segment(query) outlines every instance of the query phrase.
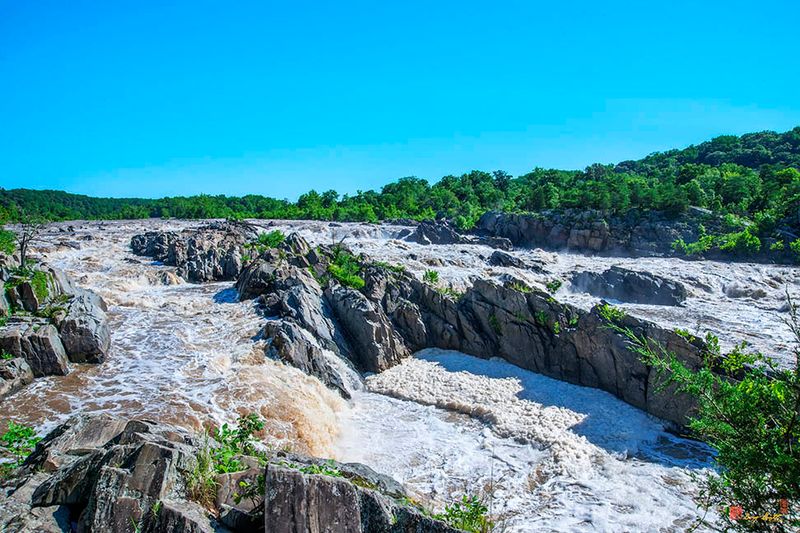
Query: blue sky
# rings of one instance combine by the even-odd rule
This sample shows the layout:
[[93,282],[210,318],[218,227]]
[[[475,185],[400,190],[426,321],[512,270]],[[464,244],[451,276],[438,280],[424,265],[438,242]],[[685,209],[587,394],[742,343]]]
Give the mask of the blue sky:
[[311,188],[347,192],[378,187],[401,176],[414,175],[432,180],[474,169],[504,169],[516,175],[537,167],[581,168],[593,162],[614,162],[703,141],[718,134],[770,129],[783,131],[800,124],[800,45],[796,35],[800,3],[793,1],[729,2],[417,2],[186,2],[25,2],[0,0],[0,187],[52,188],[100,196],[156,196],[202,193],[235,195],[253,193],[292,198]]

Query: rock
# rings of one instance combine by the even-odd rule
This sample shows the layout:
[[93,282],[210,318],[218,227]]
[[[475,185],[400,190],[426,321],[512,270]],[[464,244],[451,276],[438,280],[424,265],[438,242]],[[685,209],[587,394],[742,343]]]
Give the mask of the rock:
[[325,294],[338,322],[344,329],[352,347],[352,353],[356,363],[360,368],[368,372],[381,372],[398,363],[410,353],[403,340],[395,331],[388,317],[380,306],[376,306],[359,291],[337,285],[327,288]]
[[66,375],[69,371],[66,353],[56,328],[43,319],[35,319],[26,323],[11,323],[0,329],[0,349],[15,356],[24,358],[36,378],[49,375]]
[[494,266],[521,268],[525,268],[525,263],[520,259],[508,253],[500,251],[494,251],[490,257],[488,263]]
[[70,360],[76,363],[100,363],[104,361],[110,347],[111,339],[106,313],[107,307],[104,301],[95,292],[77,289],[68,305],[66,315],[55,320],[65,350]]
[[404,238],[405,240],[424,245],[458,244],[465,240],[461,235],[449,222],[443,220],[441,221],[424,221],[419,223],[411,234]]
[[577,290],[591,294],[596,297],[613,299],[623,302],[646,304],[676,306],[685,301],[687,297],[687,290],[682,283],[664,278],[650,273],[633,271],[619,267],[614,266],[600,274],[593,272],[583,272],[574,274],[571,280],[573,287]]
[[343,397],[349,399],[351,395],[345,384],[347,380],[341,375],[342,365],[347,365],[344,361],[338,366],[334,366],[311,334],[310,334],[294,321],[280,319],[267,321],[262,331],[262,336],[270,339],[267,350],[269,356],[286,362],[308,374],[316,377],[326,385],[339,391]]
[[23,358],[17,357],[16,358],[0,360],[0,399],[10,395],[32,382],[34,377],[31,368]]
[[131,240],[131,249],[135,254],[148,256],[167,265],[175,266],[177,275],[191,282],[200,282],[232,280],[237,277],[243,266],[242,257],[245,253],[245,245],[257,238],[258,230],[250,224],[237,222],[211,222],[196,229],[180,232],[149,232],[134,236]]
[[427,517],[410,507],[401,505],[377,492],[354,484],[343,478],[306,474],[298,470],[270,464],[266,472],[266,497],[264,507],[264,520],[265,531],[271,533],[313,533],[324,531],[335,533],[369,533],[376,532],[398,533],[412,531],[431,533],[448,533],[457,531],[443,523]]
[[733,299],[744,298],[748,298],[756,300],[764,298],[768,295],[763,288],[745,287],[737,283],[733,283],[724,286],[723,291],[726,296]]

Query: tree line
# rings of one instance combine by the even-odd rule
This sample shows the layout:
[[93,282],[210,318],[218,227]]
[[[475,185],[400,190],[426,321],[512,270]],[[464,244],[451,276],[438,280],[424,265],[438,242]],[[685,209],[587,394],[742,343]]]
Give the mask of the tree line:
[[582,170],[537,169],[516,178],[503,171],[474,171],[458,176],[449,175],[432,184],[425,179],[406,177],[386,185],[378,191],[371,190],[342,195],[332,190],[321,192],[312,190],[300,196],[296,202],[259,195],[235,197],[203,195],[154,199],[130,198],[97,198],[58,191],[21,189],[0,190],[0,217],[13,222],[23,213],[53,220],[83,219],[186,218],[229,218],[306,219],[373,222],[404,218],[419,220],[449,218],[463,229],[468,229],[488,210],[520,212],[573,208],[622,212],[630,209],[655,210],[678,216],[690,206],[706,208],[719,214],[735,216],[755,225],[753,234],[766,234],[780,224],[793,231],[800,227],[800,126],[784,133],[764,132],[733,136],[721,136],[695,146],[655,153],[636,161],[625,161],[614,165],[594,164]]

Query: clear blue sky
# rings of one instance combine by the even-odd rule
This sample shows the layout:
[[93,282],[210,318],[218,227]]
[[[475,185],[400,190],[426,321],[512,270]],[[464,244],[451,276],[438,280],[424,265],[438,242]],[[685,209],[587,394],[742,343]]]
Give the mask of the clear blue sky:
[[52,188],[101,196],[156,196],[199,193],[260,194],[292,198],[311,188],[347,192],[378,187],[401,176],[414,175],[432,180],[473,169],[504,169],[516,175],[536,167],[581,168],[592,162],[614,162],[703,141],[715,135],[771,129],[783,131],[800,124],[800,3],[793,0],[660,2],[409,1],[393,2],[18,1],[0,0],[0,187]]

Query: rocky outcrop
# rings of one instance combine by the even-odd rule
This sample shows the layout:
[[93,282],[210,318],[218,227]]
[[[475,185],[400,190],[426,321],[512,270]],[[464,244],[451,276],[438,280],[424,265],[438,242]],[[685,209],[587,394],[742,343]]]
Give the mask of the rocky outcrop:
[[6,326],[0,329],[0,349],[16,357],[21,357],[27,362],[35,377],[41,377],[51,375],[66,375],[69,371],[67,355],[56,328],[45,319],[30,319],[26,318],[20,321],[11,319]]
[[395,533],[415,532],[446,533],[458,531],[443,523],[430,518],[415,508],[401,504],[396,500],[382,494],[371,487],[353,483],[346,478],[304,474],[298,470],[270,464],[266,472],[265,531],[273,533],[309,533],[323,531],[358,533],[380,532]]
[[258,232],[254,226],[240,222],[214,222],[195,229],[181,232],[149,232],[134,236],[131,240],[131,249],[135,254],[148,256],[167,265],[175,266],[178,275],[190,282],[200,282],[230,280],[236,279],[242,269],[246,245],[257,238]]
[[490,265],[495,266],[506,267],[525,268],[525,263],[520,259],[508,253],[499,250],[494,252],[493,252],[488,261]]
[[574,274],[571,281],[573,288],[579,291],[588,293],[601,298],[607,298],[630,303],[676,306],[685,301],[687,297],[687,290],[682,283],[664,278],[650,273],[633,271],[619,267],[614,266],[602,273],[590,272],[582,272]]
[[[587,313],[575,307],[559,303],[546,293],[532,289],[520,292],[520,280],[508,281],[505,286],[486,280],[479,280],[459,299],[444,295],[410,275],[371,268],[366,273],[367,285],[364,292],[380,303],[412,352],[429,347],[456,350],[480,357],[499,356],[520,367],[561,380],[608,391],[628,403],[673,423],[678,427],[683,426],[693,406],[689,398],[670,389],[658,391],[659,380],[654,372],[640,362],[638,354],[630,350],[625,338],[606,326],[597,309]],[[626,317],[622,325],[663,344],[691,367],[699,368],[703,346],[699,340],[693,344],[676,334],[642,320]]]
[[[241,471],[218,475],[216,495],[205,507],[189,499],[191,480],[206,441],[182,429],[145,420],[125,420],[102,415],[76,417],[56,428],[39,443],[0,496],[0,531],[81,531],[86,533],[147,532],[169,533],[256,532],[314,533],[319,531],[372,533],[422,531],[449,533],[455,531],[407,504],[407,495],[399,483],[360,464],[343,464],[302,456],[281,454],[270,459],[265,469],[255,457],[240,456]],[[257,489],[246,498],[238,497],[244,485]],[[311,465],[325,465],[322,469],[310,470]]]
[[25,359],[17,357],[18,358],[4,359],[0,360],[0,399],[19,390],[33,381],[34,377],[32,370],[25,360]]
[[[16,269],[0,269],[0,276],[6,276],[1,282],[5,284],[4,297],[0,298],[6,304],[4,325],[0,329],[0,350],[11,356],[24,359],[29,370],[36,377],[51,375],[66,375],[69,371],[68,362],[81,363],[99,363],[104,360],[111,342],[105,303],[96,293],[79,287],[62,271],[40,263],[34,271],[23,271]],[[28,380],[6,379],[7,386],[0,387],[0,397],[17,391]]]
[[697,240],[701,223],[711,231],[717,223],[712,215],[693,211],[674,218],[654,211],[643,212],[634,210],[621,214],[611,214],[599,211],[564,210],[560,211],[545,211],[533,214],[519,214],[488,212],[481,217],[476,226],[475,233],[484,236],[505,237],[517,246],[563,249],[612,255],[639,256],[664,256],[673,254],[672,243],[680,238],[689,243]]
[[447,220],[437,220],[435,221],[424,221],[416,224],[413,230],[409,229],[400,233],[397,237],[404,240],[424,245],[480,244],[499,249],[508,251],[513,248],[512,242],[503,236],[489,235],[473,235],[463,234]]

